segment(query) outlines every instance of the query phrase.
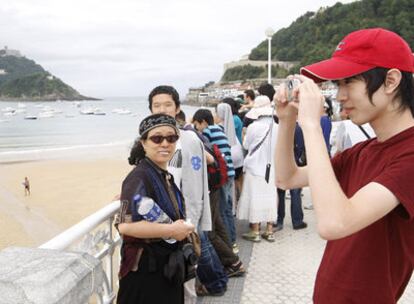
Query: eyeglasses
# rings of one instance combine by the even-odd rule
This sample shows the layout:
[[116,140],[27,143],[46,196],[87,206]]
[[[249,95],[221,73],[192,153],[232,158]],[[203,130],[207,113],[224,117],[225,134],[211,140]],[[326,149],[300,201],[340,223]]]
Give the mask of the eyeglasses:
[[154,143],[156,144],[160,144],[165,140],[163,139],[167,140],[168,143],[175,143],[179,138],[179,136],[177,135],[170,135],[166,136],[158,135],[154,135],[147,138],[150,140]]

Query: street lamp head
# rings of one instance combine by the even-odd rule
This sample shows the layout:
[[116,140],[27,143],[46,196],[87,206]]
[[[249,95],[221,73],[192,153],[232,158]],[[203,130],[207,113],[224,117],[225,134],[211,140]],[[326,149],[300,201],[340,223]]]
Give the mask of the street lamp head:
[[267,37],[268,38],[272,38],[273,34],[274,34],[274,30],[273,29],[269,27],[269,28],[266,29],[265,34]]

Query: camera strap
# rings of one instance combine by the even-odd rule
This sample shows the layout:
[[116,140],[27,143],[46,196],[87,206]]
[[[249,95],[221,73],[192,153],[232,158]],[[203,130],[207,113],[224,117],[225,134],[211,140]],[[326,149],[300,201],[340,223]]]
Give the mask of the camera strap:
[[[273,114],[271,117],[269,128],[270,134],[269,146],[268,161],[266,167],[265,175],[265,179],[266,183],[269,183],[270,175],[272,152],[272,133],[274,121],[273,118]],[[275,104],[273,104],[272,109],[272,114],[275,112]]]
[[358,125],[358,127],[363,133],[367,138],[368,139],[372,138],[370,136],[362,126]]

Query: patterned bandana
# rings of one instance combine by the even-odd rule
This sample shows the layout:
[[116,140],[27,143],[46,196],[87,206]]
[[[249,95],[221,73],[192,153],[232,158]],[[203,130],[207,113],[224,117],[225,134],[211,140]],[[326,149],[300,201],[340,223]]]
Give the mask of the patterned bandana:
[[162,114],[154,114],[144,118],[139,127],[139,133],[141,137],[148,133],[151,130],[157,127],[163,126],[167,126],[171,127],[175,129],[177,135],[179,135],[179,130],[177,126],[176,122],[174,118],[168,115]]

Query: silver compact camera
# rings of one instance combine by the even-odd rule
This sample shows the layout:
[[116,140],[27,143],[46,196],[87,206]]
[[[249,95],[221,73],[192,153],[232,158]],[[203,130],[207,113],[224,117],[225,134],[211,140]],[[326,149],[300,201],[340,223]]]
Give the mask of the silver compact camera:
[[300,84],[301,83],[299,79],[297,79],[293,78],[293,79],[286,80],[285,84],[286,86],[286,93],[287,101],[290,102],[294,100],[294,92],[293,94],[294,89],[296,89]]

